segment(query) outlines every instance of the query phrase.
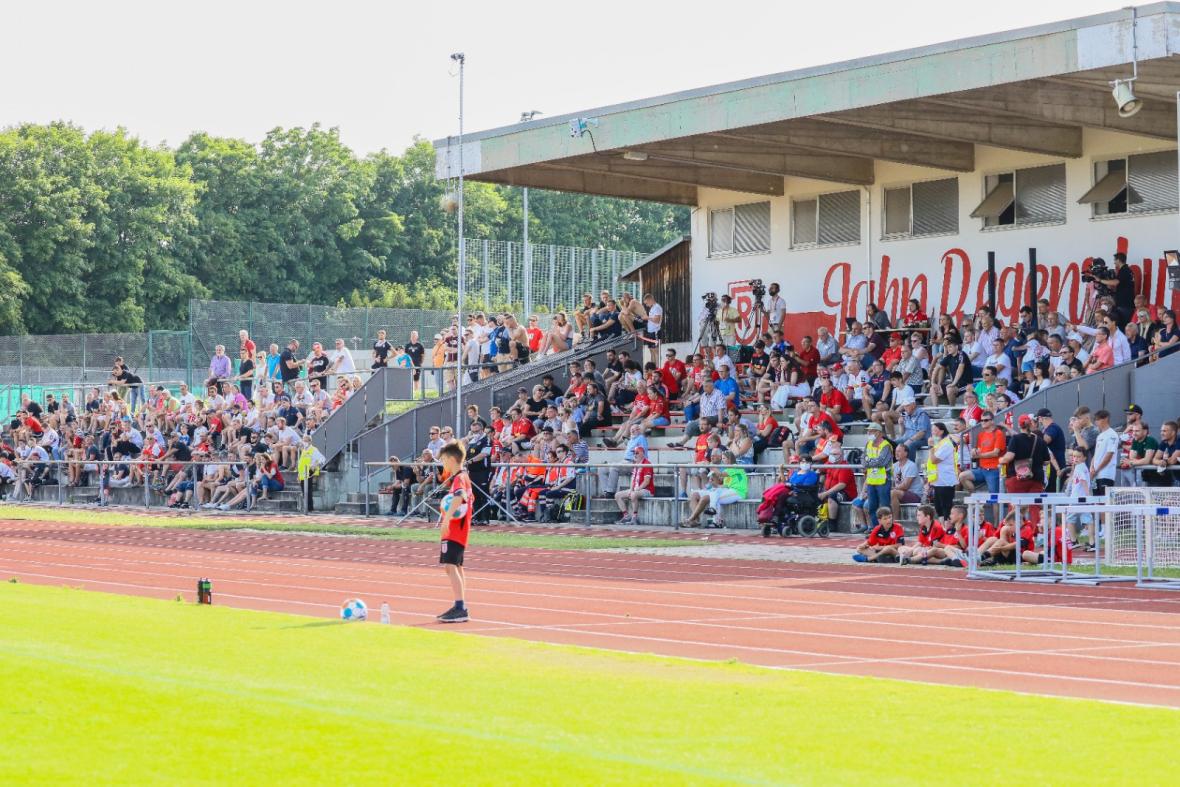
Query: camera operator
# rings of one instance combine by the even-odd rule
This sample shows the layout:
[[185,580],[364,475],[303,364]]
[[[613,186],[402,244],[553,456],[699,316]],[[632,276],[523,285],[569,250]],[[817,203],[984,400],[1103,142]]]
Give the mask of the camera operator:
[[[1126,254],[1117,251],[1114,255],[1115,267],[1110,278],[1095,280],[1109,291],[1113,291],[1116,309],[1115,314],[1117,325],[1121,329],[1129,322],[1134,311],[1135,286],[1132,272],[1126,262]],[[1105,267],[1104,261],[1100,258],[1094,261],[1093,266]]]
[[786,313],[786,302],[780,295],[780,284],[773,281],[769,286],[767,295],[762,300],[761,305],[762,311],[768,316],[769,330],[772,335],[782,329]]

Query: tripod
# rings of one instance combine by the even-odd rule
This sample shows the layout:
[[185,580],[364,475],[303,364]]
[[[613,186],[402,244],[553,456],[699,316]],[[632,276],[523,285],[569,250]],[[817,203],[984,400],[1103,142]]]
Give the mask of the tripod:
[[700,333],[695,347],[693,353],[699,353],[701,346],[711,347],[722,343],[720,328],[717,320],[716,309],[708,313],[706,317],[701,323]]

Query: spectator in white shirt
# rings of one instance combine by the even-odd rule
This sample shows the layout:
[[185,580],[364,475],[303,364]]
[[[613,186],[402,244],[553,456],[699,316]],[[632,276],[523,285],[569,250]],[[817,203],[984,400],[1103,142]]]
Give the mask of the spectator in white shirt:
[[736,366],[728,354],[724,344],[719,344],[714,347],[712,363],[715,371],[719,372],[722,367],[727,366],[729,370],[730,377],[736,379]]
[[355,374],[356,370],[354,359],[349,349],[346,345],[344,339],[340,338],[335,340],[335,350],[333,356],[331,370],[335,375],[350,375]]
[[1012,367],[1011,362],[1004,350],[1004,343],[998,338],[991,342],[992,353],[985,360],[984,366],[994,366],[997,372],[997,377],[1001,377],[1011,384],[1012,378]]
[[817,336],[815,347],[820,357],[820,364],[825,366],[835,362],[838,357],[839,351],[839,345],[836,339],[830,333],[826,327],[820,326],[817,330]]
[[767,315],[771,333],[781,329],[786,315],[786,304],[780,293],[780,285],[776,282],[772,282],[768,288],[768,293],[763,299],[762,308]]
[[643,302],[646,312],[645,338],[649,343],[649,350],[652,363],[659,365],[659,335],[661,330],[664,313],[662,306],[656,300],[653,294],[648,293],[643,296]]
[[1108,488],[1113,486],[1118,468],[1121,443],[1119,435],[1110,425],[1110,412],[1104,409],[1094,413],[1094,421],[1099,433],[1096,439],[1090,467],[1095,490],[1098,494],[1105,495]]

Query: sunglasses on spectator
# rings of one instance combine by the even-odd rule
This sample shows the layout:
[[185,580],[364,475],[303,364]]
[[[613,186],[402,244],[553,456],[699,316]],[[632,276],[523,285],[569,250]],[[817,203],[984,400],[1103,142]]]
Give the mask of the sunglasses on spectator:
[[990,423],[994,420],[991,418],[981,418],[980,421],[982,423]]

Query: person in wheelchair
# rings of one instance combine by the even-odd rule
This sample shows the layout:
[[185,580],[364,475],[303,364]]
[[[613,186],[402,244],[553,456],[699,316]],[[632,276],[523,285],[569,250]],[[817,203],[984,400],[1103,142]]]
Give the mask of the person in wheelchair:
[[799,464],[784,480],[785,468],[780,468],[778,478],[789,486],[789,492],[776,500],[773,522],[764,526],[764,535],[769,535],[771,528],[783,536],[792,534],[808,536],[815,534],[821,526],[816,516],[821,503],[819,492],[819,476],[806,459],[799,461],[797,457],[793,457]]

